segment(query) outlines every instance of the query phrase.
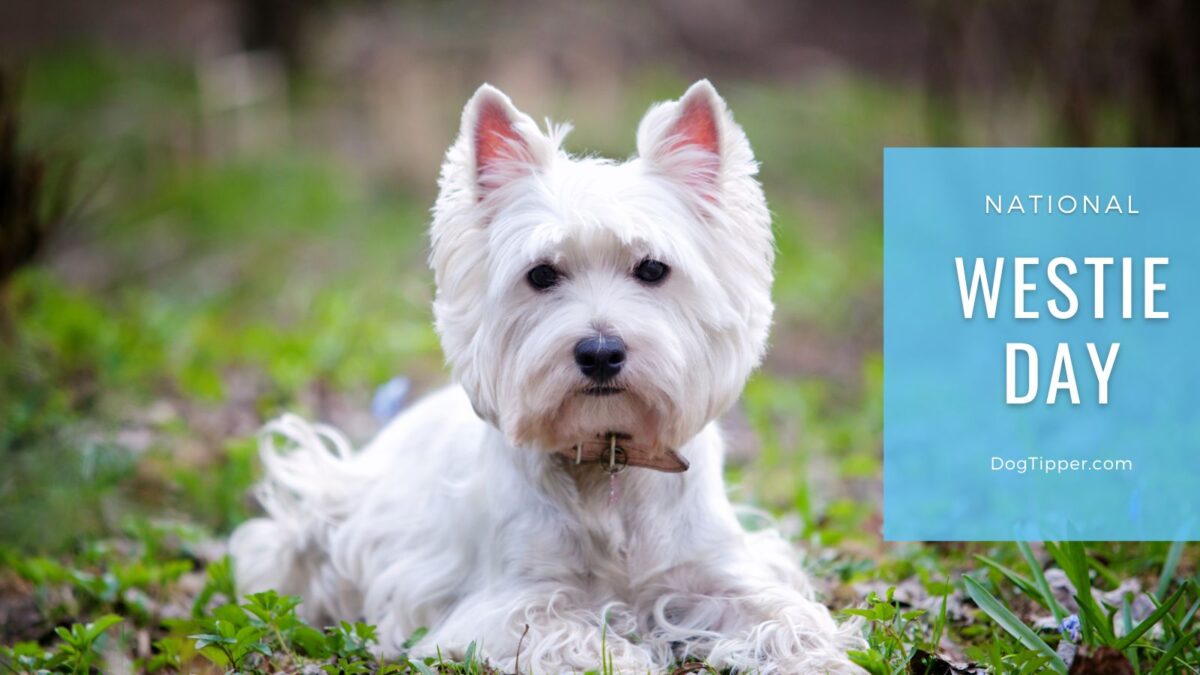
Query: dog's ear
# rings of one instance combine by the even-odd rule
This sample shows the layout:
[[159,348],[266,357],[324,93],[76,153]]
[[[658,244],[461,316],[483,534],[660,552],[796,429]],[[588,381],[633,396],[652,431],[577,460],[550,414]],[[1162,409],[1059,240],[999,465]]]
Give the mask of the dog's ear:
[[743,157],[729,157],[733,149],[753,162],[744,134],[732,119],[724,101],[707,80],[700,80],[691,86],[680,100],[658,104],[647,112],[638,128],[637,143],[639,155],[656,169],[713,199],[719,191],[722,174],[733,160],[746,161]]
[[466,104],[463,112],[461,134],[468,141],[471,165],[478,199],[482,200],[491,192],[513,179],[535,170],[546,161],[546,140],[532,120],[518,110],[504,93],[488,84],[483,84]]

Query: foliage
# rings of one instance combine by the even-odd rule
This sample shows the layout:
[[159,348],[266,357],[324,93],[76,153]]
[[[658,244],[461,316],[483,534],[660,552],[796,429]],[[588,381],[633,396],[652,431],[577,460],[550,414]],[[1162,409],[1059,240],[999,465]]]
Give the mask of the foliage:
[[[101,53],[64,53],[30,64],[24,101],[27,142],[53,138],[81,162],[72,184],[102,197],[81,203],[84,227],[72,235],[89,260],[49,252],[47,265],[17,272],[0,300],[11,323],[0,336],[0,605],[25,609],[0,628],[0,670],[66,672],[105,671],[108,658],[147,672],[221,671],[276,672],[311,666],[329,672],[490,673],[474,645],[461,659],[376,658],[377,628],[357,622],[313,627],[297,614],[299,599],[269,592],[237,600],[232,569],[217,543],[250,512],[247,493],[257,473],[255,428],[283,409],[352,424],[377,385],[403,372],[422,390],[445,377],[429,310],[431,284],[425,265],[424,215],[434,177],[407,186],[346,171],[329,149],[303,140],[243,155],[213,155],[187,141],[207,124],[190,67]],[[868,645],[853,658],[871,673],[940,672],[938,661],[959,660],[999,673],[1061,670],[1067,639],[1051,626],[1078,615],[1080,652],[1112,647],[1139,673],[1198,672],[1200,588],[1195,546],[1151,543],[889,544],[878,541],[882,369],[878,331],[881,241],[877,198],[880,146],[911,143],[923,123],[910,89],[843,76],[806,84],[803,91],[743,83],[724,89],[759,152],[778,239],[777,320],[769,361],[751,380],[733,422],[748,427],[754,460],[733,459],[728,473],[742,500],[779,516],[783,528],[809,547],[812,573],[834,583],[827,603],[862,625]],[[622,134],[649,101],[679,92],[681,81],[649,77],[633,86]],[[618,155],[629,152],[632,136],[598,138],[594,146]],[[1068,598],[1048,580],[1049,569],[1061,570],[1076,592]],[[1148,593],[1113,597],[1123,581],[1137,581]]]
[[0,646],[0,662],[14,670],[27,670],[35,672],[50,672],[89,673],[100,656],[98,644],[108,629],[122,622],[122,617],[109,614],[100,617],[86,624],[74,623],[69,628],[59,627],[54,631],[62,641],[57,649],[49,652],[43,651],[34,643],[22,643],[10,648]]
[[[862,617],[868,621],[868,649],[850,652],[852,659],[869,672],[878,675],[892,672],[897,667],[902,668],[910,661],[914,653],[913,649],[926,645],[936,649],[937,640],[924,633],[922,624],[916,621],[926,613],[922,609],[903,611],[894,600],[894,588],[889,588],[886,597],[882,599],[872,591],[865,600],[866,608],[844,610],[844,615]],[[943,596],[942,611],[933,632],[940,635],[945,628],[945,596]]]

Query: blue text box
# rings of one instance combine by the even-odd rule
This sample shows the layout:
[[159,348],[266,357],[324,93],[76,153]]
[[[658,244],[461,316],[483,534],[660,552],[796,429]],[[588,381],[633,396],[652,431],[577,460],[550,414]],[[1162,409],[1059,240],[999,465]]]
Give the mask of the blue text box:
[[[884,535],[887,540],[1196,540],[1200,531],[1200,322],[1200,149],[945,149],[915,148],[884,150],[885,303],[885,502]],[[1004,260],[992,318],[987,317],[983,294],[977,291],[972,318],[966,318],[955,258],[962,258],[968,290],[978,258],[990,283],[999,258]],[[1069,298],[1048,277],[1050,262],[1058,257],[1057,280],[1077,297],[1074,316],[1056,319],[1050,312],[1070,310]],[[1169,318],[1146,318],[1146,260],[1152,261],[1152,307]],[[1022,257],[1025,282],[1036,287],[1017,293],[1015,272]],[[1039,317],[1017,318],[1017,296]],[[1036,393],[1031,386],[1029,351],[1037,354]],[[1009,349],[1014,349],[1012,384],[1008,375]],[[1104,293],[1097,310],[1096,286]]]

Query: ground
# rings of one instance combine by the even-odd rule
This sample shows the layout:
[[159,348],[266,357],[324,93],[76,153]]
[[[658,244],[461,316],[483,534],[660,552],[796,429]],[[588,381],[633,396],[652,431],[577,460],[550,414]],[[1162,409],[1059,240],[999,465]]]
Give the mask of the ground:
[[[321,666],[330,671],[484,672],[487,664],[398,660],[385,667],[369,656],[370,626],[306,627],[292,613],[293,600],[268,594],[234,605],[222,537],[255,510],[247,492],[258,471],[253,434],[262,421],[286,409],[337,424],[361,442],[381,424],[370,414],[373,391],[396,375],[406,376],[417,396],[446,379],[430,317],[431,278],[424,265],[426,216],[434,187],[436,165],[364,167],[318,128],[344,111],[319,91],[305,88],[269,110],[211,110],[187,68],[108,53],[83,52],[36,60],[26,75],[22,111],[24,145],[69,176],[72,211],[45,251],[0,288],[0,459],[0,667],[11,670],[292,671]],[[1062,672],[1073,659],[1072,672],[1200,672],[1200,585],[1197,548],[1164,543],[888,544],[881,541],[881,147],[923,142],[926,112],[910,88],[834,73],[792,86],[744,83],[721,88],[758,151],[778,237],[777,319],[769,358],[726,421],[734,445],[729,477],[738,500],[769,512],[803,550],[826,603],[841,617],[863,616],[871,647],[854,658],[873,673]],[[583,132],[567,146],[625,155],[632,151],[634,121],[648,102],[679,94],[687,83],[656,73],[623,90],[610,130]],[[259,116],[286,115],[292,135],[282,140],[228,147],[236,129]]]

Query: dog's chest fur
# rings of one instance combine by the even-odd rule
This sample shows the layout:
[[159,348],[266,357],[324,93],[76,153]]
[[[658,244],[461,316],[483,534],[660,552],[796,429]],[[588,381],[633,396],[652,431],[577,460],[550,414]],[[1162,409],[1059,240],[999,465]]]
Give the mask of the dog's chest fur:
[[571,520],[567,529],[576,540],[582,561],[587,561],[587,568],[580,570],[582,576],[589,584],[606,588],[619,597],[629,594],[633,582],[644,574],[651,558],[647,550],[645,533],[660,506],[651,507],[646,502],[644,469],[625,469],[616,475],[615,497],[612,475],[596,464],[576,466],[565,460],[561,469],[573,486],[575,499],[564,515]]

